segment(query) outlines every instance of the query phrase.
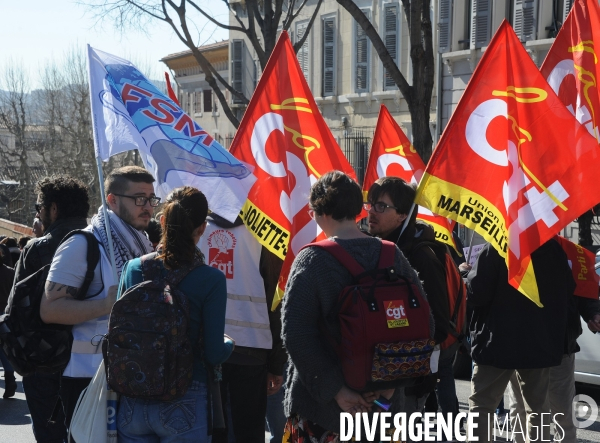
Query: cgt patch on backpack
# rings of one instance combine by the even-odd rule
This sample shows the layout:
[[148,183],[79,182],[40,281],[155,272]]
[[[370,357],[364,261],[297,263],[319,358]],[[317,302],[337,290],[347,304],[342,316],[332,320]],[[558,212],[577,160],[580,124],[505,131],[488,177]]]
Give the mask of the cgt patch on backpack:
[[345,382],[351,388],[359,391],[384,389],[406,385],[408,379],[430,374],[430,361],[435,343],[430,334],[430,306],[416,284],[394,271],[396,247],[392,242],[383,241],[377,269],[367,271],[340,245],[328,239],[307,245],[322,248],[334,257],[351,273],[353,280],[351,284],[343,288],[334,307],[327,317],[327,322],[339,321],[341,330],[341,341],[333,344],[340,359]]
[[108,333],[103,342],[103,353],[108,383],[112,390],[129,397],[165,401],[169,401],[183,396],[191,383],[193,374],[194,348],[188,336],[190,311],[188,297],[176,287],[195,268],[205,264],[198,258],[189,266],[176,270],[168,270],[163,266],[162,261],[156,258],[157,253],[152,253],[141,257],[143,282],[129,288],[114,304],[109,319]]
[[452,345],[457,341],[466,342],[465,338],[466,326],[466,286],[452,257],[446,245],[437,241],[421,241],[414,246],[410,252],[411,256],[414,251],[423,247],[429,247],[433,252],[444,268],[445,272],[446,284],[450,312],[449,323],[447,328],[448,334],[447,338],[440,344],[441,350],[446,349]]
[[[73,340],[71,325],[45,324],[40,317],[40,308],[41,300],[44,295],[45,285],[51,264],[47,264],[31,275],[15,284],[9,299],[6,313],[0,316],[0,342],[7,357],[16,372],[23,376],[31,375],[36,372],[62,372],[66,367],[70,359]],[[94,276],[94,271],[100,259],[100,253],[99,244],[92,232],[84,230],[74,230],[65,236],[59,245],[74,235],[83,235],[87,241],[87,269],[84,281],[74,298],[81,300],[94,297],[103,291],[104,286],[98,293],[85,297]]]

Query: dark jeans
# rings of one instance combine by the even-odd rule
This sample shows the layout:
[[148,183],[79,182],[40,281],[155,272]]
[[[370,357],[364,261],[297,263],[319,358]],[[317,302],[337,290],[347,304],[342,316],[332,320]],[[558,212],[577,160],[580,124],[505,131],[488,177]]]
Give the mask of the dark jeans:
[[88,386],[92,379],[90,378],[83,378],[61,377],[60,394],[62,402],[65,419],[65,425],[67,429],[69,428],[77,402],[81,393]]
[[[266,392],[267,386],[267,365],[239,365],[228,363],[223,363],[223,379],[221,385],[221,392],[225,414],[231,411],[231,421],[226,418],[226,422],[232,423],[233,431],[236,443],[265,443],[265,419],[267,400]],[[226,443],[233,440],[228,435],[231,429],[222,430],[214,429],[212,443]],[[229,399],[230,408],[225,407]]]
[[33,432],[37,442],[44,443],[63,443],[66,439],[67,432],[64,422],[64,414],[61,406],[59,397],[60,387],[60,374],[38,373],[32,375],[23,377],[22,384],[32,421]]

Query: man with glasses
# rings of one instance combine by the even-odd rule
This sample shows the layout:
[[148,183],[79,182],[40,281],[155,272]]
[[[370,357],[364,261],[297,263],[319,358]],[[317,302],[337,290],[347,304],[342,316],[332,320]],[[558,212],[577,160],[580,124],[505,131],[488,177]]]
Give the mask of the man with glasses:
[[[435,341],[438,345],[445,340],[449,332],[450,312],[446,282],[445,269],[430,246],[416,247],[421,242],[435,242],[435,232],[430,225],[416,220],[418,207],[413,205],[417,187],[397,177],[382,177],[375,182],[369,190],[365,207],[368,212],[368,229],[370,234],[395,243],[404,254],[421,279],[431,307],[435,323]],[[437,374],[418,385],[405,389],[407,403],[402,412],[421,412],[427,396],[435,387]],[[444,413],[458,413],[454,381],[451,371],[451,380],[446,380],[438,389],[438,399]],[[443,352],[449,355],[455,353],[458,345]],[[447,355],[440,355],[440,371],[442,371],[442,358]]]
[[[40,180],[36,185],[37,202],[35,204],[36,220],[40,221],[42,232],[39,237],[29,242],[23,249],[15,268],[15,277],[13,285],[27,278],[52,261],[53,256],[60,242],[70,231],[84,228],[87,224],[86,220],[89,210],[88,187],[80,181],[67,176],[52,176]],[[66,437],[66,431],[62,409],[56,407],[59,400],[60,373],[37,373],[23,377],[22,384],[32,421],[33,432],[37,442],[51,443],[58,442],[62,443]]]
[[[87,240],[82,236],[73,236],[58,248],[52,262],[45,287],[45,296],[42,300],[40,310],[42,320],[47,323],[73,325],[73,343],[70,360],[62,376],[60,392],[64,410],[66,427],[68,428],[79,396],[92,379],[102,360],[102,355],[99,337],[107,333],[108,325],[108,316],[116,299],[118,281],[114,279],[109,253],[109,246],[104,215],[101,207],[86,229],[92,231],[100,244],[101,257],[97,266],[85,300],[78,300],[73,297],[83,283],[87,268]],[[154,251],[144,231],[152,217],[154,208],[159,204],[161,198],[155,197],[153,185],[154,179],[150,173],[141,167],[129,166],[116,169],[108,175],[104,183],[111,236],[118,277],[125,262]]]

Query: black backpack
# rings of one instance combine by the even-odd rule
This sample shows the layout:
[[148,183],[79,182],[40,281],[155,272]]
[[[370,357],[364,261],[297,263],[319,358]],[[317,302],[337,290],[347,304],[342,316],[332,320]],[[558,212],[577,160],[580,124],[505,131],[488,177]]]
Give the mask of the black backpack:
[[[40,315],[40,306],[41,300],[44,295],[45,285],[51,264],[47,264],[31,275],[15,284],[11,294],[5,314],[0,316],[0,343],[9,361],[16,372],[23,376],[27,376],[37,372],[57,372],[65,369],[70,359],[73,338],[70,325],[47,324],[42,321]],[[87,263],[88,267],[84,281],[75,298],[81,300],[98,295],[104,288],[97,293],[88,297],[85,296],[94,277],[94,271],[100,259],[100,251],[98,241],[90,231],[74,230],[65,236],[60,245],[72,236],[79,234],[84,235],[88,243],[87,254]]]

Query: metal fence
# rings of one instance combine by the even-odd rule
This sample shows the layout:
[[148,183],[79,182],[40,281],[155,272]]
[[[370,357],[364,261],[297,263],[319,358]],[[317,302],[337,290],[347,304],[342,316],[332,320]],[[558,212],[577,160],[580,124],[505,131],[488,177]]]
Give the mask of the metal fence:
[[372,130],[353,129],[352,132],[344,131],[341,141],[341,147],[344,154],[356,172],[357,181],[362,185],[368,161],[370,146],[373,134]]

